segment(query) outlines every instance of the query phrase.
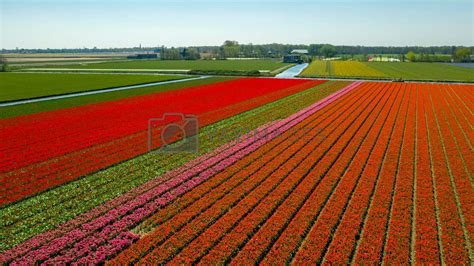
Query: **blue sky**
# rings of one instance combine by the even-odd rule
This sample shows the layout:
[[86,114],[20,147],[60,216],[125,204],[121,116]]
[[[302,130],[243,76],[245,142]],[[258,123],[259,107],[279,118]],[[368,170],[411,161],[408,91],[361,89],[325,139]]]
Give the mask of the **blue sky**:
[[296,44],[325,43],[355,45],[375,45],[394,46],[417,45],[423,46],[438,45],[474,45],[474,0],[423,0],[401,1],[385,0],[352,1],[286,0],[279,1],[261,0],[207,0],[203,1],[191,0],[124,1],[90,0],[0,0],[0,48],[43,48],[122,47],[167,45],[165,46],[220,45],[226,39],[236,40],[242,43],[292,43]]

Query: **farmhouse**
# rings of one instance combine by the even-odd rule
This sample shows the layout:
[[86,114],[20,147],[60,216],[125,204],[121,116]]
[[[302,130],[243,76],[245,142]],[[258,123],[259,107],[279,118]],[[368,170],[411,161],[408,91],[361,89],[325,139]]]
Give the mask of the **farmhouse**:
[[283,62],[286,63],[302,63],[303,61],[301,55],[297,54],[291,54],[289,55],[285,55],[283,58]]
[[302,63],[304,58],[303,57],[307,55],[308,55],[308,50],[304,49],[294,49],[296,50],[292,50],[290,54],[284,56],[283,58],[283,62],[286,63]]

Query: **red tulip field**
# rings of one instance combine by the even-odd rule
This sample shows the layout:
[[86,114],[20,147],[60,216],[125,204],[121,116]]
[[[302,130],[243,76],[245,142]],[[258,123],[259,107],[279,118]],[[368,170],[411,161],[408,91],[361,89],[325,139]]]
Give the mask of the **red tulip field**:
[[[227,80],[113,100],[0,119],[1,150],[0,173],[0,263],[16,265],[87,264],[129,265],[170,264],[294,265],[333,264],[468,264],[474,261],[474,171],[473,132],[474,85],[449,83],[340,81],[335,80],[260,78],[233,78]],[[199,123],[199,151],[183,153],[150,153],[149,119],[161,117],[165,113],[193,114]],[[163,139],[154,140],[151,149],[158,149],[165,144]],[[177,133],[172,140],[177,143],[184,140]],[[157,128],[164,130],[167,125],[158,123]]]

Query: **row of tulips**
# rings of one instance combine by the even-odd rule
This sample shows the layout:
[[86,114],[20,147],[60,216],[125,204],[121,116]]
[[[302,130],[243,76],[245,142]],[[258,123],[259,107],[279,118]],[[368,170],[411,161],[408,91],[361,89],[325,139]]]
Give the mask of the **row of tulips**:
[[444,139],[439,128],[439,120],[435,108],[435,103],[433,102],[434,94],[440,93],[439,89],[434,87],[425,85],[424,92],[425,110],[427,118],[431,157],[432,161],[432,167],[439,211],[439,224],[442,233],[440,238],[442,246],[442,261],[448,264],[461,264],[469,262],[469,248],[465,237],[465,230],[462,219],[462,210],[458,209],[459,205],[459,195],[456,188],[455,180],[453,180],[452,171],[444,146]]
[[[76,169],[66,162],[80,160],[79,156],[83,156],[87,154],[87,162],[94,163],[106,156],[125,153],[138,154],[146,151],[147,132],[140,132],[124,137],[112,142],[101,143],[90,148],[92,150],[82,150],[54,159],[52,163],[42,163],[39,167],[31,166],[27,168],[28,171],[19,170],[8,173],[4,179],[13,179],[15,186],[24,187],[23,184],[26,182],[36,181],[36,183],[46,176],[50,177],[53,168],[56,172],[62,173],[67,170],[67,176],[77,176],[70,173]],[[306,88],[309,84],[301,84],[303,85],[294,86],[266,94],[262,96],[227,106],[220,109],[210,111],[198,116],[202,127],[212,122],[234,114],[236,112],[241,112],[294,93]],[[4,189],[11,193],[12,189],[6,186]],[[84,167],[88,167],[86,163],[82,162],[79,164]],[[110,160],[112,163],[116,160]],[[62,171],[62,168],[67,168]],[[136,152],[134,149],[138,149]]]
[[447,87],[450,88],[451,92],[454,94],[453,98],[457,98],[456,99],[460,106],[463,106],[465,111],[469,112],[470,109],[472,114],[472,109],[474,109],[474,97],[472,94],[472,89],[471,85],[467,84],[462,85],[458,84],[446,84]]
[[[148,176],[159,173],[172,168],[197,156],[193,154],[182,156],[171,155],[165,156],[153,154],[153,156],[144,155],[125,163],[64,186],[58,188],[8,208],[2,213],[1,222],[5,227],[4,233],[11,236],[1,242],[7,244],[24,239],[48,228],[55,220],[57,225],[61,220],[76,215],[108,198],[112,198],[146,181]],[[237,129],[241,132],[247,132],[264,123],[274,117],[286,116],[316,100],[320,99],[342,87],[347,82],[333,82],[328,85],[324,84],[242,114],[233,117],[204,128],[200,131],[200,152],[204,153],[226,142],[227,137],[219,138],[214,137],[218,131],[227,132]]]
[[[462,101],[456,93],[458,93],[467,89],[462,87],[451,85],[445,85],[445,89],[447,97],[445,99],[447,103],[450,108],[451,115],[455,118],[456,122],[452,124],[457,124],[461,131],[461,135],[455,134],[458,136],[463,136],[464,140],[460,139],[460,145],[460,149],[472,149],[473,134],[470,126],[472,124],[468,118],[470,112],[466,109],[468,109],[466,103]],[[466,154],[465,150],[462,150],[463,154]],[[461,145],[461,144],[465,142],[465,146]],[[474,109],[474,108],[470,108],[470,110]]]
[[[333,163],[329,169],[323,169],[315,168],[308,174],[307,178],[312,179],[321,179],[321,182],[314,189],[307,199],[272,245],[266,255],[262,258],[262,262],[266,264],[270,264],[289,263],[295,255],[299,247],[312,226],[319,215],[331,193],[338,184],[344,174],[355,174],[356,169],[353,167],[359,167],[362,169],[364,160],[373,148],[377,134],[383,124],[383,115],[372,119],[372,115],[357,132],[353,139],[338,156],[338,159]],[[312,256],[306,256],[303,260],[311,261]],[[369,87],[365,89],[375,90],[377,88]],[[380,112],[384,113],[385,109]]]
[[[277,238],[279,234],[274,228],[284,231],[286,226],[296,214],[319,185],[322,177],[326,178],[325,174],[334,162],[339,160],[340,156],[346,149],[350,145],[356,144],[367,129],[367,126],[372,122],[371,118],[373,113],[377,113],[377,109],[371,109],[370,100],[364,99],[352,104],[353,110],[349,111],[345,116],[347,120],[340,119],[338,125],[338,129],[329,135],[325,142],[315,149],[310,148],[315,153],[310,155],[289,174],[288,179],[296,178],[300,179],[294,191],[288,191],[287,197],[280,206],[276,206],[267,214],[268,218],[263,216],[268,210],[268,205],[261,211],[255,211],[254,215],[260,212],[258,224],[254,225],[252,232],[247,232],[246,238],[242,243],[236,256],[232,258],[232,264],[236,265],[243,263],[247,263],[260,262],[273,243],[273,239]],[[238,230],[239,235],[246,232],[243,230]],[[278,263],[285,263],[283,260]],[[366,87],[360,90],[367,89]]]
[[[219,167],[216,172],[221,170],[225,168],[225,166],[220,167],[219,163],[217,166]],[[210,167],[207,165],[205,165],[203,169],[207,169]],[[206,176],[208,174],[206,173],[210,170],[207,170],[203,172]],[[252,150],[255,148],[252,147],[248,147]],[[244,154],[247,154],[248,152],[249,151],[245,151]],[[268,141],[266,140],[266,139],[262,141],[264,142]],[[193,226],[193,228],[198,228],[194,226]],[[240,155],[237,157],[241,157]],[[214,174],[213,172],[212,174]],[[189,235],[188,233],[187,235]]]
[[[279,138],[279,142],[274,141],[273,143],[274,145],[267,144],[261,147],[259,151],[265,150],[265,152],[272,149],[274,153],[278,153],[282,151],[282,149],[287,149],[288,147],[284,145],[279,145],[284,141],[290,141],[294,137],[293,133],[295,133],[293,129],[299,130],[297,129],[307,128],[308,124],[304,123],[300,123],[295,127],[291,130],[286,132],[290,137],[283,139]],[[252,162],[258,159],[263,165],[271,161],[274,156],[256,157],[253,154],[244,158],[250,162]],[[157,220],[151,219],[145,223],[141,228],[152,227],[162,222],[162,216],[168,216],[163,214],[157,213]],[[243,162],[239,160],[239,162],[226,169],[226,173],[227,172],[234,174],[242,170],[243,165],[248,168],[249,166],[241,163]],[[220,180],[215,186],[213,185],[200,194],[199,189],[194,190],[191,192],[200,198],[204,195],[207,195],[208,192],[212,191],[216,186],[221,184]],[[245,170],[246,174],[237,179],[240,183],[245,179],[247,179],[250,174],[259,169],[255,167],[255,164],[250,165],[252,172],[248,169]],[[189,198],[185,198],[185,204],[181,201],[175,203],[179,205],[169,207],[171,210],[176,211],[186,206],[190,203]],[[317,123],[321,123],[322,119],[327,119],[329,114],[336,111],[335,105],[331,105],[325,114],[315,122]],[[212,181],[218,180],[215,176]],[[222,180],[228,181],[228,178]],[[227,174],[226,177],[232,176]],[[224,173],[219,175],[225,175]],[[338,107],[342,108],[343,106]],[[251,158],[250,160],[247,158]]]
[[388,222],[388,231],[383,261],[388,264],[408,264],[412,260],[411,255],[412,248],[411,243],[412,231],[412,217],[415,206],[413,201],[415,176],[415,166],[416,116],[416,112],[418,105],[418,91],[415,84],[409,84],[410,95],[408,111],[406,118],[404,136],[402,143],[396,182],[395,186],[390,218]]
[[[447,112],[448,119],[452,125],[452,129],[455,136],[457,136],[458,147],[460,151],[464,156],[470,153],[468,152],[473,149],[472,141],[474,141],[474,132],[470,128],[470,124],[467,118],[462,112],[460,107],[460,103],[456,102],[454,97],[450,94],[447,94],[451,97],[446,97],[447,104],[450,108],[450,112]],[[466,163],[466,168],[471,172],[474,170],[471,164]],[[469,158],[465,158],[465,162],[469,162]],[[446,88],[447,91],[450,92],[450,88]]]
[[[474,194],[472,190],[470,174],[469,168],[473,167],[474,155],[472,148],[469,152],[469,147],[464,138],[462,133],[456,124],[456,120],[452,116],[450,112],[450,108],[446,103],[445,98],[438,92],[446,89],[439,84],[432,91],[432,95],[434,111],[437,117],[439,133],[442,138],[443,148],[452,179],[453,187],[457,198],[458,212],[460,212],[463,229],[466,239],[474,239]],[[468,241],[465,246],[470,248],[472,253],[474,249],[474,243],[469,247]]]
[[[298,252],[294,254],[293,260],[297,263],[310,263],[321,262],[327,247],[332,237],[332,233],[339,222],[355,186],[359,181],[360,173],[364,168],[364,163],[357,164],[351,163],[342,176],[338,175],[337,171],[331,173],[328,179],[323,180],[323,184],[317,189],[314,201],[318,203],[317,207],[320,211],[314,216],[314,220],[309,220],[309,226],[305,228],[305,233],[302,240],[297,248]],[[376,98],[368,99],[366,104],[370,104],[372,108],[380,108],[384,105],[377,102],[383,102],[392,97],[395,92],[390,90],[390,87],[382,87],[378,89],[378,94]],[[363,162],[368,159],[362,155],[368,150],[363,150],[359,156],[354,159],[354,163],[358,158]]]
[[[279,198],[289,194],[291,189],[301,176],[296,176],[292,179],[287,177],[293,166],[298,165],[311,154],[319,156],[320,150],[315,148],[325,140],[316,137],[317,133],[326,135],[330,129],[336,127],[330,118],[322,123],[316,120],[311,123],[312,132],[308,134],[315,137],[312,141],[302,138],[297,140],[266,167],[252,174],[250,181],[265,178],[265,181],[256,187],[247,183],[255,189],[236,192],[240,190],[230,192],[221,200],[213,204],[211,208],[200,214],[161,245],[154,245],[154,249],[139,263],[162,262],[167,262],[180,250],[179,258],[169,261],[172,264],[188,263],[192,261],[185,261],[198,257],[208,249],[219,239],[223,242],[228,243],[228,239],[234,240],[234,246],[237,239],[233,233],[236,228],[232,229],[233,225],[241,226],[245,223],[246,230],[250,230],[254,227],[245,222],[252,214],[259,217],[265,213],[262,205],[269,202],[278,204],[279,200],[268,200],[275,197]],[[318,125],[326,129],[320,131]],[[291,143],[282,143],[283,146],[287,146]],[[164,230],[158,229],[155,234]],[[174,222],[166,226],[174,226]],[[260,160],[254,164],[261,164]],[[233,212],[226,212],[231,208]],[[335,116],[342,115],[336,112]]]
[[[158,227],[151,237],[142,239],[131,248],[135,257],[120,256],[111,263],[125,263],[129,262],[148,263],[154,262],[175,264],[186,263],[258,263],[263,259],[264,263],[274,263],[289,262],[296,252],[294,263],[313,263],[321,260],[332,263],[376,263],[382,260],[388,262],[410,262],[411,256],[432,263],[437,263],[436,216],[430,214],[430,199],[422,194],[434,189],[436,194],[432,196],[440,206],[439,194],[450,195],[450,201],[454,203],[452,213],[459,222],[458,232],[459,242],[453,247],[444,247],[444,252],[457,249],[461,254],[442,256],[442,260],[461,263],[469,262],[470,245],[469,247],[472,193],[469,193],[468,170],[473,165],[463,159],[471,155],[462,151],[458,143],[463,143],[464,150],[469,147],[467,135],[448,103],[453,97],[446,98],[446,90],[418,84],[391,84],[387,95],[373,102],[383,102],[374,111],[374,128],[358,129],[356,135],[370,134],[357,150],[355,159],[347,157],[346,166],[353,160],[366,162],[361,165],[352,164],[343,170],[344,178],[341,183],[333,182],[330,191],[335,193],[327,200],[318,200],[309,196],[307,202],[315,202],[305,215],[317,220],[309,226],[312,230],[303,230],[304,240],[302,248],[287,246],[295,234],[284,234],[298,218],[304,207],[298,199],[304,198],[310,186],[307,182],[316,177],[295,181],[285,175],[285,165],[275,164],[278,173],[272,179],[283,178],[270,183],[264,183],[244,194],[232,194],[228,197],[243,198],[237,202],[216,202],[217,207],[203,210],[203,214],[194,214],[198,209],[187,211],[186,217],[193,216],[182,226],[170,229],[172,222],[180,219],[180,214]],[[423,136],[423,130],[417,123],[433,131],[426,135],[426,147],[419,150],[430,157],[430,149],[440,148],[439,165],[445,164],[445,181],[451,190],[439,192],[435,176],[434,188],[429,181],[420,193],[414,170],[419,141],[418,128]],[[322,171],[323,167],[316,167],[312,174],[324,176],[323,182],[333,177],[336,181],[340,176]],[[428,168],[423,168],[428,176],[420,177],[420,181],[430,180],[430,158],[427,158]],[[431,237],[434,228],[433,242],[429,237],[427,242],[418,237],[418,232],[427,232],[426,236]],[[413,195],[418,202],[418,195],[429,204],[413,206]],[[431,110],[425,110],[425,103],[419,104],[418,96],[429,102]],[[440,146],[433,146],[431,134],[436,134]],[[325,159],[331,162],[330,156],[319,161],[317,155],[313,159],[323,166]],[[316,231],[329,223],[328,233]],[[336,144],[332,148],[345,153],[346,149]],[[322,213],[314,216],[315,209],[325,207]],[[427,222],[417,221],[427,213]],[[424,228],[434,218],[433,228]],[[336,194],[348,198],[341,203]],[[281,246],[287,247],[287,253],[281,253]],[[280,159],[289,160],[282,151]],[[435,251],[430,256],[421,252]],[[288,253],[290,260],[281,259]],[[430,126],[430,114],[435,124]],[[292,165],[298,169],[298,163],[293,161]],[[138,243],[150,241],[150,245]],[[437,216],[442,217],[439,207]],[[439,219],[441,227],[446,225]],[[417,223],[425,225],[416,228]],[[164,237],[159,233],[167,231]],[[303,153],[304,147],[297,154]],[[360,236],[360,241],[353,242]],[[443,247],[442,241],[438,244]]]
[[[390,210],[391,201],[393,196],[395,182],[397,178],[399,167],[401,147],[404,135],[408,108],[413,90],[406,85],[397,89],[403,92],[403,97],[398,111],[396,120],[391,132],[389,141],[387,144],[385,152],[376,181],[365,188],[370,187],[370,192],[356,200],[350,202],[362,206],[359,215],[364,217],[363,223],[359,224],[350,222],[360,233],[361,237],[357,247],[357,252],[354,258],[355,262],[368,263],[380,260],[381,255],[385,241],[385,236]],[[354,247],[344,249],[344,253],[339,251],[341,257],[348,260]],[[347,236],[338,236],[347,242],[352,235]],[[358,189],[363,190],[363,185]],[[373,250],[369,247],[373,245]],[[349,221],[350,217],[346,220]]]
[[[385,200],[385,207],[378,210],[376,217],[368,217],[367,221],[372,221],[372,228],[363,228],[366,235],[362,234],[359,248],[355,258],[355,262],[362,262],[358,257],[362,253],[366,262],[375,262],[382,258],[387,262],[414,262],[437,263],[444,261],[463,263],[468,261],[469,248],[467,232],[468,223],[465,217],[469,217],[470,205],[472,201],[472,193],[468,193],[469,187],[467,173],[459,170],[465,170],[460,167],[456,171],[449,165],[457,160],[462,165],[462,156],[470,154],[461,152],[452,138],[451,130],[456,129],[441,115],[450,111],[450,107],[443,104],[441,98],[448,99],[446,90],[440,86],[434,85],[412,85],[410,89],[417,92],[411,94],[410,101],[417,103],[409,105],[405,130],[405,136],[402,144],[410,147],[406,149],[402,146],[399,168],[391,211],[389,220],[382,222],[380,214],[389,212],[387,205],[391,201],[383,196],[379,197]],[[450,230],[457,230],[458,235],[452,235],[447,239],[448,246],[444,243],[440,233],[448,225],[444,224],[442,219],[446,214],[441,205],[450,204],[455,209],[451,209],[454,220],[449,221]],[[416,207],[412,207],[410,194],[413,194],[411,183],[417,188],[415,195]],[[414,174],[413,169],[404,165],[411,162],[417,164],[416,181],[413,180]],[[374,241],[377,236],[386,240],[386,245],[382,244],[377,249]],[[417,116],[417,133],[413,133],[415,107],[418,111]],[[373,230],[382,223],[386,223],[389,231]],[[439,183],[447,185],[448,191],[442,191],[439,187]],[[446,199],[451,198],[446,202],[440,203],[440,194]],[[435,154],[439,154],[439,162],[433,162]],[[443,174],[443,178],[436,179],[436,173]],[[413,161],[413,151],[418,155],[417,160]],[[430,169],[431,165],[437,167],[433,173]],[[453,237],[458,238],[458,242],[454,245]],[[398,205],[402,198],[404,202],[403,206]],[[458,221],[458,228],[452,226]],[[440,256],[439,247],[444,251]],[[399,237],[393,241],[393,235]],[[387,159],[388,164],[394,161]],[[368,242],[364,249],[364,241]],[[415,149],[414,139],[417,143]],[[404,181],[408,183],[397,184]],[[435,149],[441,150],[435,153]],[[456,119],[452,118],[453,124]]]
[[[120,233],[148,216],[176,197],[176,196],[188,191],[195,186],[201,183],[213,175],[257,148],[266,142],[269,138],[258,138],[255,140],[242,142],[235,145],[214,157],[206,160],[194,168],[182,173],[150,191],[120,207],[108,212],[107,214],[93,220],[81,226],[82,230],[76,229],[68,233],[29,253],[18,261],[25,262],[46,259],[45,254],[50,254],[58,252],[68,246],[78,242],[83,238],[99,229],[103,232],[107,231],[107,236],[114,236],[109,232],[115,232]],[[286,119],[268,127],[269,133],[279,130],[283,131],[287,130],[308,116],[336,99],[353,87],[349,87],[318,103]],[[125,216],[120,219],[121,215],[133,212]]]
[[427,129],[426,109],[424,95],[424,89],[418,86],[417,91],[416,140],[416,184],[415,209],[414,218],[415,222],[414,227],[416,234],[414,241],[415,262],[420,263],[427,263],[440,264],[440,252],[438,237],[439,210],[437,202],[436,192],[434,186],[431,169],[431,160],[429,136]]
[[[146,129],[148,118],[168,112],[179,112],[191,114],[199,114],[206,110],[212,110],[226,106],[230,104],[266,94],[273,91],[308,82],[303,80],[260,79],[250,78],[248,79],[239,79],[152,94],[127,98],[114,101],[83,106],[68,109],[30,115],[23,117],[20,121],[18,118],[2,120],[0,126],[2,130],[2,139],[9,140],[1,149],[6,155],[6,160],[13,159],[14,163],[1,168],[2,173],[19,167],[41,161],[99,143],[137,132]],[[54,130],[50,125],[55,124]]]
[[[266,90],[253,90],[258,92],[247,93],[245,97],[234,95],[236,92],[229,93],[228,98],[220,99],[219,105],[213,104],[203,105],[202,101],[208,101],[207,95],[200,97],[200,102],[188,102],[189,98],[163,99],[141,99],[147,102],[142,106],[133,105],[132,107],[122,106],[121,102],[129,99],[119,100],[120,110],[127,109],[127,118],[133,114],[134,123],[126,123],[127,127],[135,126],[132,139],[127,135],[119,134],[111,139],[89,142],[84,139],[91,137],[100,136],[112,130],[108,128],[95,132],[93,127],[76,136],[76,143],[88,143],[85,147],[79,147],[64,156],[57,157],[52,154],[48,161],[41,160],[38,165],[31,162],[28,167],[12,171],[4,175],[2,179],[6,184],[2,189],[4,193],[0,197],[0,204],[8,203],[36,193],[48,188],[74,179],[86,173],[100,169],[107,166],[146,152],[147,148],[147,133],[144,128],[147,124],[143,116],[153,117],[152,112],[162,112],[151,105],[149,110],[145,108],[150,100],[162,108],[167,108],[184,112],[192,111],[197,115],[201,126],[206,125],[281,98],[309,88],[321,83],[321,81],[308,81],[303,83],[286,87],[268,82]],[[48,153],[56,148],[49,143],[52,137],[45,143],[34,143],[32,148],[41,147]],[[93,125],[107,118],[102,117],[98,114],[87,114]],[[141,121],[141,124],[133,125],[136,121]],[[114,145],[103,145],[109,141]],[[95,143],[101,147],[94,146],[87,148]],[[71,172],[71,168],[80,170]],[[114,102],[110,103],[106,105],[115,105]],[[72,145],[66,145],[70,150]],[[97,118],[90,119],[90,115]],[[109,110],[109,106],[103,107]],[[122,121],[117,125],[123,125]],[[21,159],[27,160],[27,156]],[[164,105],[161,101],[168,103]]]
[[[228,210],[228,205],[233,206],[252,191],[258,186],[260,190],[257,194],[261,196],[266,193],[261,189],[270,189],[273,187],[269,182],[273,184],[279,179],[281,183],[281,177],[270,179],[268,177],[274,170],[278,166],[283,164],[290,156],[298,151],[293,145],[288,146],[286,141],[290,141],[291,132],[286,132],[283,136],[263,146],[256,151],[237,163],[228,168],[223,172],[215,176],[208,182],[202,186],[198,187],[166,208],[156,213],[147,224],[153,226],[159,224],[153,233],[147,236],[125,252],[121,253],[113,262],[119,264],[136,260],[147,253],[147,250],[161,244],[176,232],[191,222],[200,214],[218,213],[220,215],[224,214],[223,210]],[[325,121],[332,113],[336,112],[342,108],[348,108],[338,103],[327,108],[325,113],[315,120],[310,122],[312,128],[324,121],[325,124],[331,124],[333,120]],[[211,215],[209,219],[197,219],[187,228],[206,228],[206,226],[200,227],[194,226],[201,221],[215,221],[215,216]],[[282,158],[275,156],[287,150],[292,147],[292,153],[283,153],[289,155]],[[295,127],[305,128],[309,126],[304,123],[300,123]],[[213,206],[218,200],[223,209]],[[187,236],[193,238],[193,234]],[[207,223],[208,226],[213,223]]]
[[[235,162],[240,158],[253,151],[260,146],[281,133],[289,129],[294,125],[300,122],[303,118],[296,116],[299,114],[295,115],[296,119],[285,126],[278,125],[280,123],[284,124],[286,122],[280,122],[273,125],[268,129],[270,134],[274,131],[271,127],[275,127],[275,130],[279,130],[278,134],[274,135],[269,135],[264,136],[260,141],[244,148],[244,150],[239,152],[237,156],[233,158],[228,159],[228,161],[223,161],[219,158],[220,163],[216,164],[217,168],[213,169],[213,166],[209,170],[210,165],[205,164],[201,164],[202,168],[201,170],[205,170],[198,176],[205,179],[226,168],[226,166]],[[305,117],[316,111],[316,108],[311,111],[304,114]],[[200,226],[191,226],[190,224],[190,228],[200,228]],[[184,236],[192,236],[192,234],[185,233]],[[237,146],[241,145],[243,143],[239,143]],[[202,182],[199,181],[198,184]],[[166,250],[170,251],[171,249]]]

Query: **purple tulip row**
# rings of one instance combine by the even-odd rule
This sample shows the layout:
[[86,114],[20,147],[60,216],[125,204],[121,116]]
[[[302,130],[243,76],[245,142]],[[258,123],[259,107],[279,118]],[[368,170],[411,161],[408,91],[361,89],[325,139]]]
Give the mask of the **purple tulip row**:
[[[44,261],[48,263],[85,262],[101,262],[132,243],[139,237],[126,231],[176,198],[195,187],[269,141],[302,121],[314,113],[356,87],[360,83],[353,83],[340,91],[276,123],[263,126],[259,130],[273,135],[264,135],[256,136],[248,133],[241,142],[232,142],[222,146],[211,152],[195,159],[178,168],[148,182],[137,188],[65,223],[56,229],[39,235],[11,250],[8,259],[0,258],[1,261],[9,261],[21,254],[29,253],[15,260],[14,263],[28,264]],[[104,214],[109,206],[118,206]],[[20,247],[20,252],[13,251]]]

